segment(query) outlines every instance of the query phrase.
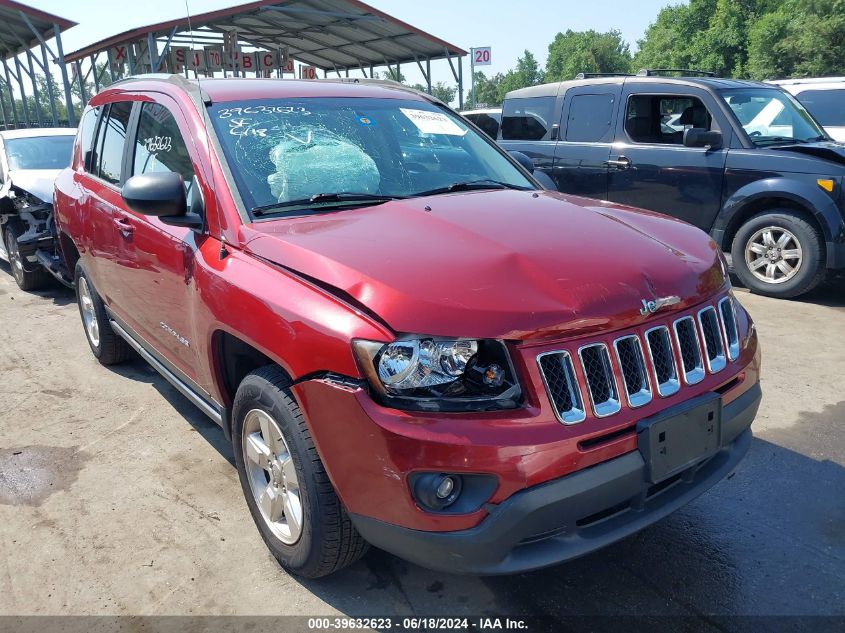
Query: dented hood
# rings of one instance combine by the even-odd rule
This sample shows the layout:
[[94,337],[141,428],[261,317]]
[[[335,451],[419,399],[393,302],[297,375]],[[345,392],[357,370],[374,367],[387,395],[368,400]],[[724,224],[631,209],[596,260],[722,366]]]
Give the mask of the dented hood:
[[52,203],[54,182],[61,170],[59,169],[19,169],[15,170],[10,170],[9,174],[12,185],[24,190],[47,203]]
[[624,327],[643,322],[642,301],[678,294],[682,302],[669,309],[678,310],[708,298],[725,284],[715,245],[700,229],[668,217],[555,193],[494,190],[395,201],[368,208],[259,222],[243,227],[245,251],[312,279],[364,306],[398,332],[437,335],[526,340],[551,338]]
[[822,159],[842,165],[845,164],[845,144],[831,141],[820,141],[822,142],[804,143],[798,143],[771,147],[771,149],[786,151]]

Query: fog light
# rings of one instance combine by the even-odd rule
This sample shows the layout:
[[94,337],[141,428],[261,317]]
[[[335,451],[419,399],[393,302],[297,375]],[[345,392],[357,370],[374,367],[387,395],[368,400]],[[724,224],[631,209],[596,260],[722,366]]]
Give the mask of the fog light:
[[462,487],[461,476],[439,473],[425,473],[417,476],[413,482],[413,493],[418,503],[426,509],[438,511],[446,509],[458,500]]
[[440,484],[437,489],[436,494],[439,499],[447,499],[451,494],[455,487],[455,484],[453,478],[449,476],[445,476],[442,480]]

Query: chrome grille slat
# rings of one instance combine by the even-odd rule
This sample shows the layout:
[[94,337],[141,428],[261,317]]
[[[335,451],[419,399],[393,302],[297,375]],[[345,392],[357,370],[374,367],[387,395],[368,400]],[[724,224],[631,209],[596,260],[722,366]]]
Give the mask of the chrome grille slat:
[[677,368],[669,331],[665,325],[649,329],[645,334],[646,344],[653,371],[658,394],[662,397],[667,397],[677,392],[680,387]]
[[646,367],[641,343],[638,335],[628,335],[614,340],[614,348],[622,376],[627,400],[630,407],[634,408],[642,406],[652,401],[651,384]]
[[565,351],[555,351],[541,354],[537,357],[540,373],[557,419],[564,424],[576,424],[583,421],[586,415],[577,378],[575,374],[573,362],[569,353]]
[[707,368],[710,373],[716,373],[722,370],[726,367],[726,361],[724,343],[717,313],[713,306],[708,306],[698,312],[698,320],[704,345],[704,356],[707,364]]
[[[576,424],[585,420],[587,408],[581,387],[585,387],[592,413],[599,418],[612,415],[622,410],[620,390],[624,391],[627,406],[632,409],[646,405],[653,400],[655,391],[663,399],[680,391],[682,385],[694,385],[702,382],[707,374],[714,374],[725,369],[729,361],[737,360],[740,353],[736,308],[732,296],[726,296],[714,305],[707,305],[694,313],[682,316],[669,323],[653,327],[642,333],[630,333],[605,342],[588,343],[577,349],[582,375],[575,372],[575,351],[558,350],[540,353],[537,357],[540,374],[557,419],[564,424]],[[611,359],[611,344],[615,361]]]
[[682,374],[687,385],[694,385],[704,379],[705,374],[698,334],[694,319],[689,315],[673,321],[673,329],[681,363]]
[[733,361],[737,359],[739,355],[739,349],[738,330],[735,310],[732,299],[729,295],[718,302],[721,327],[727,346],[727,355],[729,360]]
[[578,351],[588,390],[593,410],[597,417],[605,417],[618,412],[621,408],[615,377],[607,346],[603,343],[595,343],[581,347]]

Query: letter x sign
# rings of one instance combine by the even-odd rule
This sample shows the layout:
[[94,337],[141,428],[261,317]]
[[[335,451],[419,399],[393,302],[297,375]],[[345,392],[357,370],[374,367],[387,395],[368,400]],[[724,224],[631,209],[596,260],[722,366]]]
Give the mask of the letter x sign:
[[115,46],[113,50],[113,63],[116,65],[121,65],[128,61],[128,52],[126,44],[121,46]]

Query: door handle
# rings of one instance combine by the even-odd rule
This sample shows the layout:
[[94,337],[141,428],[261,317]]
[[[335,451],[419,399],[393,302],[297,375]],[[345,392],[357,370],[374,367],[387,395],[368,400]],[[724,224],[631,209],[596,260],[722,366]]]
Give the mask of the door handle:
[[121,233],[124,237],[128,238],[133,234],[134,230],[134,226],[124,218],[113,218],[113,222],[116,227]]
[[605,162],[605,166],[614,167],[621,170],[628,169],[631,165],[631,161],[627,157],[623,156],[619,156],[618,159],[612,159]]

